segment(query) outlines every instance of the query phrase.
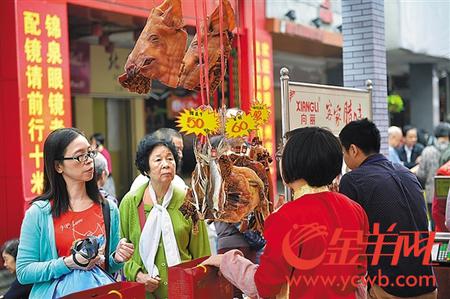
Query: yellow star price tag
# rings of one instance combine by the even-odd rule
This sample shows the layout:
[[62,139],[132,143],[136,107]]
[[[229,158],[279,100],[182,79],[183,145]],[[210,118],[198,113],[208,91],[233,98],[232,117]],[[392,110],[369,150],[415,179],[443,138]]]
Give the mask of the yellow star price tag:
[[228,138],[234,138],[248,136],[252,130],[256,130],[256,124],[254,120],[251,115],[243,112],[235,116],[227,118],[225,126],[225,132]]
[[190,134],[201,135],[205,136],[217,132],[219,125],[219,118],[216,112],[212,110],[194,109],[192,108],[188,110],[186,109],[178,115],[177,123],[177,127],[179,127],[181,132],[186,134],[186,135]]
[[264,124],[269,120],[270,112],[269,107],[265,104],[259,102],[255,102],[251,107],[250,110],[250,114],[254,120],[256,124],[256,126],[260,126]]

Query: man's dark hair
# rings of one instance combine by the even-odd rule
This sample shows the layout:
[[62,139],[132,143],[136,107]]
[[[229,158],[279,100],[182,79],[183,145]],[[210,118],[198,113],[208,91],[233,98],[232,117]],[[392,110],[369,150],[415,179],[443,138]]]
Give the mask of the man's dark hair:
[[407,134],[408,132],[408,131],[412,130],[416,130],[416,131],[418,135],[418,131],[416,127],[411,125],[405,125],[402,130],[403,135],[405,138]]
[[380,133],[378,129],[374,123],[370,121],[366,118],[359,120],[350,122],[340,131],[339,137],[343,147],[348,151],[352,143],[362,150],[365,155],[371,155],[369,154],[379,153],[380,149]]
[[289,136],[286,144],[283,150],[282,157],[282,170],[283,178],[286,183],[290,183],[303,178],[310,186],[322,186],[330,184],[337,175],[341,172],[343,156],[340,141],[331,132],[325,129],[316,127],[309,127],[292,130],[287,136]]
[[450,124],[446,122],[441,122],[435,127],[434,132],[435,137],[439,138],[440,137],[449,137],[450,135]]
[[95,133],[91,136],[90,140],[95,139],[98,146],[99,145],[104,145],[105,141],[105,138],[103,134],[101,133]]
[[174,157],[176,165],[177,166],[179,162],[178,154],[175,146],[170,140],[157,138],[154,134],[145,135],[140,142],[137,149],[136,156],[135,164],[137,168],[143,175],[148,177],[149,167],[149,156],[156,146],[161,145],[166,146],[171,152]]

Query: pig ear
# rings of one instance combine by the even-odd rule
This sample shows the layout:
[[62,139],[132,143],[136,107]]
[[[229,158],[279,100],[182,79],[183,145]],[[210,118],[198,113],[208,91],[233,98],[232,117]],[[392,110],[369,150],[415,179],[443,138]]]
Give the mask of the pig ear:
[[[232,7],[229,1],[227,0],[221,0],[223,4],[222,6],[223,14],[223,22],[222,26],[223,30],[227,30],[232,31],[235,27],[235,15]],[[220,6],[217,6],[213,13],[211,15],[209,19],[209,25],[208,23],[209,30],[213,31],[218,33],[220,30]]]
[[174,27],[178,29],[183,27],[183,20],[181,0],[166,0],[156,9],[160,10],[162,12],[162,16],[161,14],[163,24],[164,24],[169,27]]

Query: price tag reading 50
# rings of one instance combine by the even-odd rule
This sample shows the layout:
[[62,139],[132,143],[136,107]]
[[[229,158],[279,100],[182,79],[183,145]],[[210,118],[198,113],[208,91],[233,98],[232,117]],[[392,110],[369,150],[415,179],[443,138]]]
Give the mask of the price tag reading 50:
[[244,112],[232,117],[227,118],[226,122],[225,131],[226,135],[230,138],[234,138],[248,136],[252,130],[256,130],[256,124],[250,114]]
[[187,118],[187,127],[190,129],[203,129],[205,125],[205,124],[204,120],[198,116],[191,116]]
[[219,119],[217,114],[215,111],[207,109],[206,110],[200,109],[190,109],[188,110],[184,110],[179,116],[177,120],[177,125],[180,129],[180,132],[184,132],[186,135],[190,134],[201,135],[206,136],[206,135],[215,133],[219,127]]

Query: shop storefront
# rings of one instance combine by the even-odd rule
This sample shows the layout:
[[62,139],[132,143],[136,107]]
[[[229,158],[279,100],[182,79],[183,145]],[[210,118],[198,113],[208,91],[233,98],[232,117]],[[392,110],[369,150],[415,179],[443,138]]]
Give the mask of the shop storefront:
[[[3,1],[0,5],[5,38],[0,46],[2,61],[0,68],[0,84],[2,108],[0,120],[0,129],[3,134],[1,150],[2,162],[0,177],[0,198],[3,205],[0,214],[8,225],[0,233],[0,242],[19,235],[20,225],[28,202],[43,191],[43,143],[48,133],[57,128],[74,126],[83,130],[88,136],[99,131],[105,135],[106,146],[111,153],[118,198],[125,193],[136,173],[133,163],[136,144],[143,135],[163,126],[174,126],[177,113],[183,109],[199,104],[198,94],[178,89],[168,89],[160,84],[155,85],[151,93],[143,96],[126,91],[117,82],[117,77],[122,71],[127,57],[144,25],[150,9],[163,1],[43,1],[17,1]],[[248,1],[230,1],[235,9],[240,37],[235,39],[225,86],[227,104],[248,110],[255,97],[274,108],[272,52],[272,36],[265,31],[265,8],[260,3],[254,11]],[[275,151],[274,112],[270,120],[258,133],[272,155]],[[183,16],[191,39],[195,31],[195,20],[194,1],[183,1]],[[215,9],[216,1],[205,1],[208,13]],[[220,103],[220,92],[211,97],[211,105]],[[256,28],[254,42],[252,28]],[[252,19],[252,11],[256,12]]]

